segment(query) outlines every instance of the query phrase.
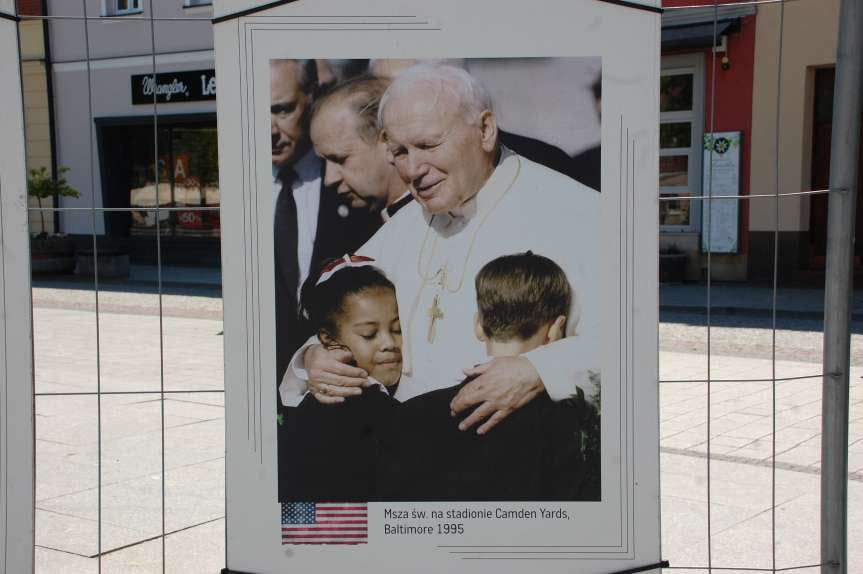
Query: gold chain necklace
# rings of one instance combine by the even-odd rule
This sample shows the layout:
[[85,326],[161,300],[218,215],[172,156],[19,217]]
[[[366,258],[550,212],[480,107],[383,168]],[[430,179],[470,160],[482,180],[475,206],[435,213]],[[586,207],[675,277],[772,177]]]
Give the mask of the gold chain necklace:
[[[521,164],[520,157],[516,156],[517,164],[515,174],[505,190],[492,204],[477,225],[471,238],[462,267],[458,282],[454,289],[449,286],[447,269],[448,263],[442,266],[435,273],[430,275],[422,270],[422,262],[428,239],[436,216],[434,215],[430,218],[417,261],[417,270],[423,285],[432,283],[439,278],[440,284],[443,288],[451,293],[457,293],[462,287],[464,282],[468,264],[474,248],[480,230],[490,215],[512,188],[520,175]],[[435,234],[432,244],[432,249],[426,267],[431,266],[437,251],[439,235]]]
[[[456,293],[462,288],[471,256],[480,230],[490,215],[512,188],[520,175],[521,165],[520,157],[516,156],[517,166],[514,176],[504,191],[493,203],[478,223],[469,244],[458,283],[454,288],[449,287],[446,269],[446,264],[439,268],[434,274],[430,275],[422,270],[422,261],[435,216],[430,218],[417,260],[417,271],[421,280],[420,286],[409,313],[407,327],[407,334],[412,333],[412,328],[419,302],[426,287],[438,278],[442,289],[451,293]],[[432,304],[427,313],[430,319],[430,324],[427,339],[429,343],[434,343],[436,322],[444,317],[443,311],[440,307],[440,296],[436,294]],[[408,375],[412,374],[413,368],[413,337],[409,336],[407,341],[409,365],[405,370]],[[437,248],[438,235],[436,234],[432,244],[432,249],[427,266],[432,264]]]

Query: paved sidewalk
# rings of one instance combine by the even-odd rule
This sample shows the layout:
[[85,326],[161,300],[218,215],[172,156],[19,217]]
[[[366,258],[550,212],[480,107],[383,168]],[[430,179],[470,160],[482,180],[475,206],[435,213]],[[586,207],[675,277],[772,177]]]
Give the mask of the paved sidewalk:
[[[159,339],[159,297],[151,291],[134,292],[135,285],[99,293],[98,322],[102,350],[97,378],[95,295],[92,291],[55,287],[34,289],[34,348],[37,392],[147,391],[151,394],[90,396],[38,396],[36,400],[37,463],[36,546],[37,573],[96,572],[98,552],[102,554],[102,572],[162,572],[161,495],[165,491],[165,563],[167,572],[216,573],[224,564],[224,427],[221,298],[195,295],[197,287],[161,297],[163,340]],[[770,568],[772,563],[773,383],[713,382],[710,387],[710,462],[708,466],[708,386],[702,382],[675,382],[660,385],[663,555],[676,567],[707,565],[707,519],[709,506],[712,566]],[[817,329],[780,332],[776,377],[812,377],[776,384],[775,484],[776,566],[782,568],[819,562],[820,370]],[[762,327],[715,326],[712,337],[711,379],[772,379],[771,333]],[[858,351],[852,370],[849,505],[849,572],[863,572],[863,358]],[[697,381],[707,378],[703,325],[660,324],[660,380]],[[696,301],[698,286],[681,286],[666,296],[680,304]],[[811,291],[800,291],[784,300],[812,313]],[[198,391],[168,396],[163,414],[157,392],[162,384],[169,390]],[[162,485],[161,428],[165,428],[165,479]],[[727,291],[729,306],[744,292]],[[854,335],[851,346],[863,349],[863,337]],[[101,475],[101,509],[96,487]],[[160,359],[164,365],[164,379],[160,379]]]
[[[772,382],[713,382],[710,386],[709,464],[708,459],[708,386],[703,383],[669,383],[660,385],[661,425],[662,532],[664,557],[675,567],[707,566],[708,475],[710,479],[711,558],[714,567],[772,568],[771,529],[775,515],[776,537],[776,568],[786,568],[819,563],[821,396],[820,364],[780,360],[776,365],[778,377],[816,377],[776,383],[775,436]],[[849,466],[849,572],[863,572],[863,367],[853,367],[852,376]],[[712,379],[771,378],[771,360],[723,356],[714,356],[711,366]],[[704,355],[675,352],[660,353],[660,379],[665,380],[703,379],[707,375]],[[776,455],[774,492],[772,455]],[[776,515],[771,511],[775,494]]]

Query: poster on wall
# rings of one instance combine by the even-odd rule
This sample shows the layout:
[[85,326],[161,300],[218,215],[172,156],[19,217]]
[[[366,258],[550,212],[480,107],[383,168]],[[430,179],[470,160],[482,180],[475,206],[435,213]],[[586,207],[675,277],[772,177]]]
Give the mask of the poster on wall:
[[731,197],[727,199],[706,201],[708,209],[702,209],[702,252],[723,253],[734,253],[738,252],[739,200],[734,197],[740,195],[740,161],[742,132],[720,132],[704,135],[704,166],[703,195],[715,197]]
[[654,3],[552,2],[542,11],[490,2],[405,3],[383,0],[361,10],[346,0],[315,2],[216,4],[220,179],[222,195],[226,386],[226,569],[228,573],[332,571],[375,572],[516,572],[532,561],[550,572],[610,573],[659,566],[658,424],[656,323],[658,14]]

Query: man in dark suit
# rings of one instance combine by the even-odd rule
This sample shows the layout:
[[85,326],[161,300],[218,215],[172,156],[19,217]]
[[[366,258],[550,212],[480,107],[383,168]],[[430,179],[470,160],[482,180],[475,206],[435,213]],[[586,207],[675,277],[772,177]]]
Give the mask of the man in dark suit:
[[272,60],[270,64],[271,80],[271,123],[274,206],[274,245],[277,368],[277,382],[281,378],[293,352],[309,335],[298,315],[298,292],[303,282],[323,260],[357,250],[377,229],[379,219],[364,209],[353,209],[332,189],[327,186],[323,176],[324,165],[312,149],[309,137],[309,120],[313,96],[318,86],[315,60]]
[[334,188],[336,193],[349,202],[352,208],[380,215],[382,223],[394,215],[396,211],[412,200],[408,185],[403,182],[397,171],[390,162],[386,146],[380,138],[377,116],[379,102],[390,82],[368,75],[361,75],[336,84],[317,98],[313,106],[311,124],[311,139],[316,152],[325,164],[325,183]]

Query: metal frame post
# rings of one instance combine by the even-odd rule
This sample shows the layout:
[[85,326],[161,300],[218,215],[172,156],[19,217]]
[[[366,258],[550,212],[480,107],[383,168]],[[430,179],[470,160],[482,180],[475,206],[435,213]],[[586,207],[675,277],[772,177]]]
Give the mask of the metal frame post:
[[0,0],[0,74],[4,78],[0,88],[0,161],[0,574],[32,573],[34,568],[34,508],[35,486],[34,475],[33,352],[27,199],[24,115],[17,14],[13,0]]
[[847,574],[847,509],[850,331],[852,295],[856,188],[857,184],[863,75],[863,3],[858,0],[841,0],[835,86],[833,108],[826,262],[822,426],[821,501],[821,550],[822,574]]

